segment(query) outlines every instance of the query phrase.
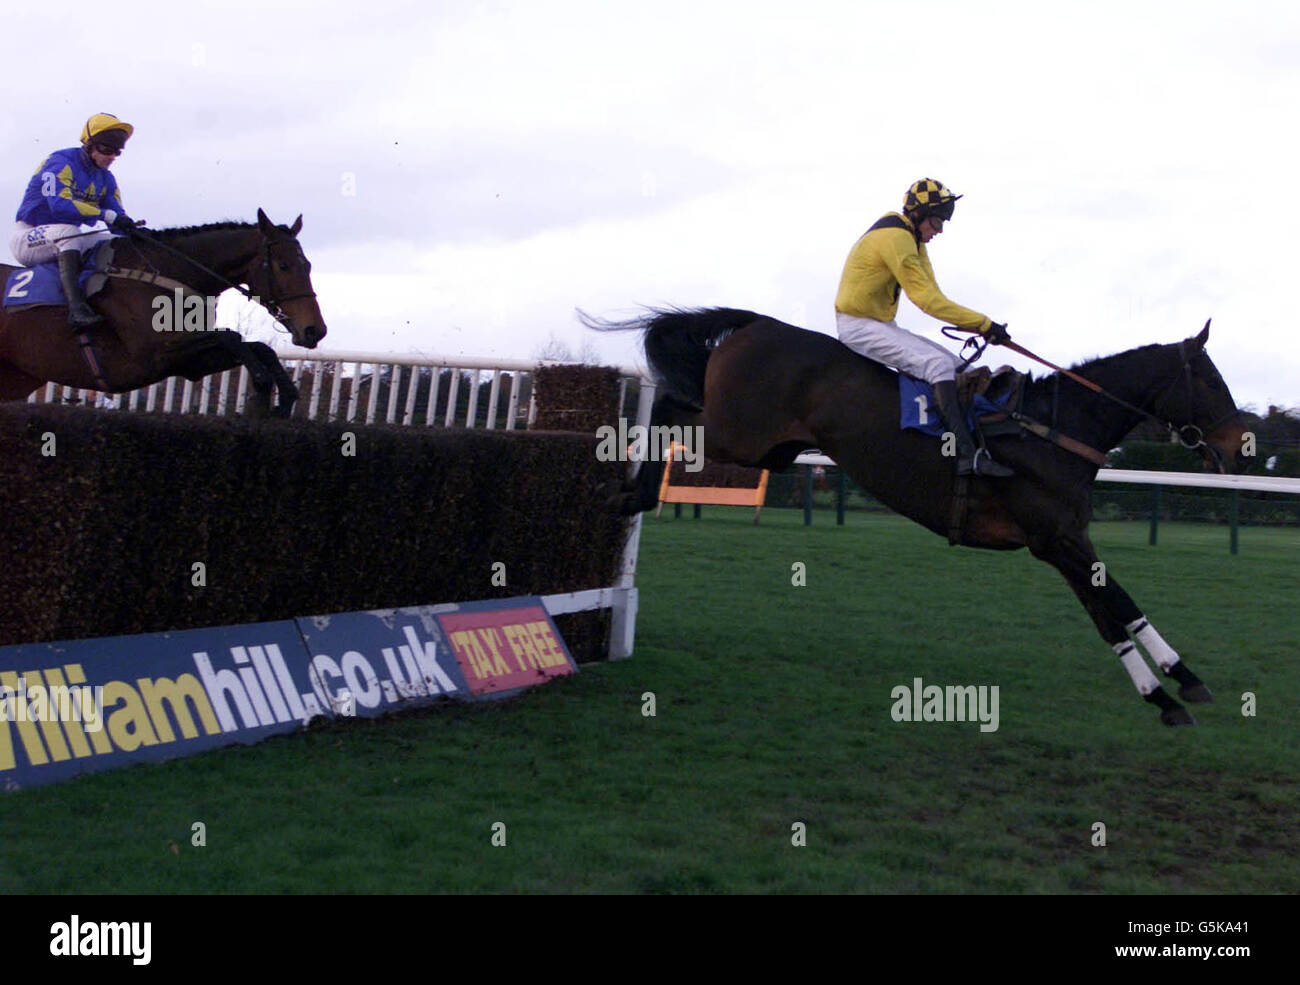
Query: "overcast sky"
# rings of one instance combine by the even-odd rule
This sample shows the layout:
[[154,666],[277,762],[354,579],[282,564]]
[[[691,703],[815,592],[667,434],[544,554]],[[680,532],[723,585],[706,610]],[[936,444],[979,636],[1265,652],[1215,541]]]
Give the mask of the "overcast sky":
[[[1300,79],[1300,4],[1279,2],[907,3],[897,2],[578,2],[228,2],[179,5],[119,2],[75,13],[45,4],[6,9],[6,134],[0,157],[13,209],[45,152],[73,145],[90,114],[110,111],[138,128],[115,168],[129,213],[158,227],[254,217],[260,205],[279,223],[304,215],[302,236],[329,333],[321,348],[529,358],[553,335],[577,351],[590,339],[607,362],[639,361],[630,338],[595,337],[577,324],[574,308],[616,318],[643,305],[745,307],[833,335],[833,302],[843,262],[854,241],[920,177],[935,177],[963,196],[951,224],[929,247],[941,287],[951,299],[1005,322],[1018,342],[1061,364],[1194,334],[1212,316],[1210,350],[1240,404],[1300,406],[1300,328],[1293,308],[1300,255],[1293,244]],[[938,324],[904,302],[899,322],[937,337]]]

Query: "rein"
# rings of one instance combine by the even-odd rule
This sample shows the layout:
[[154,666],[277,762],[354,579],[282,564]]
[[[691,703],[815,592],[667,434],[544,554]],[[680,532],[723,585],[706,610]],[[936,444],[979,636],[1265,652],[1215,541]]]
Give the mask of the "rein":
[[[237,291],[248,299],[267,308],[276,322],[282,324],[286,316],[281,307],[280,303],[307,297],[315,298],[317,294],[313,291],[271,298],[265,301],[240,285],[230,280],[188,254],[141,230],[136,230],[134,234],[150,244],[171,253],[230,288]],[[267,286],[274,292],[274,279],[272,271],[271,244],[270,240],[263,237],[262,258],[261,264],[265,272]],[[155,267],[154,274],[158,273]]]
[[[1162,426],[1185,448],[1192,450],[1204,449],[1213,459],[1221,472],[1225,470],[1219,451],[1205,442],[1203,429],[1194,424],[1176,426],[1170,420],[1135,405],[1109,392],[1099,385],[1073,372],[1048,361],[1009,339],[999,344],[1041,364],[1121,406]],[[1099,465],[1105,465],[1105,454],[1016,412],[1008,412],[1010,417],[1023,427]],[[1190,363],[1195,354],[1185,355],[1183,343],[1179,342],[1179,351],[1182,362],[1179,372],[1162,393],[1157,410],[1167,402],[1180,377],[1186,378],[1189,408],[1194,406],[1191,368]],[[981,356],[989,343],[976,336],[970,336],[965,341],[962,352],[972,346],[975,352],[962,363],[960,369],[964,369]],[[1235,410],[1210,426],[1211,433],[1222,423],[1236,414]],[[942,333],[956,339],[945,327]]]

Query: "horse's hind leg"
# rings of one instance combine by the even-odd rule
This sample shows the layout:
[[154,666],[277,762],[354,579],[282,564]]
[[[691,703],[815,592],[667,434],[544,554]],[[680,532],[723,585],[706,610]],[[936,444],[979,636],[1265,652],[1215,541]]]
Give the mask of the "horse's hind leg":
[[1034,550],[1035,554],[1058,569],[1092,618],[1101,636],[1113,649],[1144,700],[1160,708],[1162,722],[1167,725],[1194,724],[1192,715],[1165,691],[1128,634],[1133,632],[1165,674],[1180,683],[1180,697],[1193,702],[1210,700],[1208,689],[1180,660],[1177,654],[1159,637],[1142,616],[1133,600],[1108,573],[1085,536],[1078,543],[1060,542],[1047,549]]
[[1097,589],[1110,614],[1122,623],[1126,634],[1131,637],[1146,650],[1151,659],[1165,675],[1179,684],[1179,698],[1192,703],[1205,703],[1213,700],[1210,690],[1186,665],[1176,651],[1165,641],[1141,612],[1132,598],[1105,570],[1096,557],[1089,542],[1088,548],[1091,558],[1090,569],[1097,573],[1092,578],[1101,582]]
[[0,364],[0,400],[23,400],[40,387],[43,381],[7,364]]
[[[624,515],[631,515],[652,509],[658,504],[659,492],[666,464],[662,456],[651,454],[642,463],[634,478],[625,480],[619,493],[615,498],[614,505]],[[682,429],[699,425],[701,416],[696,408],[669,394],[663,394],[656,398],[652,407],[650,427],[652,436],[663,433],[655,429],[678,427]],[[651,449],[659,450],[659,442],[652,437],[647,443]],[[692,443],[692,451],[699,448],[699,443]]]

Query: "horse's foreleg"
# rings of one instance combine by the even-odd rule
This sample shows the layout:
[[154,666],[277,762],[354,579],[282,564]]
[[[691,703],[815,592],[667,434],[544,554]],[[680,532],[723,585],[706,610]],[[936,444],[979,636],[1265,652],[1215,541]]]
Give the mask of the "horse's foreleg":
[[270,380],[276,388],[278,397],[274,415],[278,417],[287,418],[291,415],[293,407],[299,397],[299,392],[290,375],[271,348],[264,343],[252,342],[244,344],[262,364],[268,374]]
[[[1141,612],[1137,612],[1136,618],[1126,623],[1126,629],[1146,651],[1166,676],[1178,682],[1180,697],[1189,702],[1202,703],[1213,701],[1212,693],[1200,678],[1191,671],[1177,653],[1160,635]],[[1121,594],[1133,611],[1137,611],[1130,597],[1117,585],[1113,585],[1114,589]]]
[[1213,701],[1209,688],[1187,667],[1178,654],[1160,635],[1141,612],[1132,598],[1105,570],[1096,557],[1089,543],[1088,550],[1091,560],[1090,568],[1096,573],[1093,580],[1099,580],[1098,592],[1111,615],[1123,623],[1126,633],[1136,640],[1165,675],[1179,683],[1179,697],[1194,704]]
[[246,401],[245,412],[249,417],[262,417],[270,412],[270,396],[273,379],[261,353],[253,348],[253,344],[246,343],[238,333],[226,330],[213,333],[208,340],[208,354],[215,350],[224,356],[211,357],[205,353],[191,360],[188,369],[193,372],[199,360],[203,363],[200,373],[217,372],[220,364],[226,361],[235,366],[243,366],[248,372],[253,391]]
[[1093,620],[1102,638],[1111,646],[1139,693],[1145,700],[1161,709],[1161,721],[1168,725],[1194,724],[1194,720],[1182,705],[1165,691],[1129,635],[1130,631],[1150,633],[1138,639],[1150,650],[1147,639],[1156,638],[1164,647],[1159,656],[1152,656],[1164,672],[1181,684],[1180,696],[1189,701],[1209,700],[1198,696],[1197,686],[1208,696],[1203,684],[1180,662],[1176,653],[1163,642],[1141,615],[1132,599],[1109,575],[1089,544],[1077,544],[1057,544],[1051,549],[1034,553],[1059,570]]

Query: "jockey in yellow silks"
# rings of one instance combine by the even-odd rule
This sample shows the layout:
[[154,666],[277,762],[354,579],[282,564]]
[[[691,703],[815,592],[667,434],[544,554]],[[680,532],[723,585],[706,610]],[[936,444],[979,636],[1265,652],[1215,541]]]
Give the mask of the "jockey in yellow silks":
[[906,192],[903,213],[889,213],[876,222],[854,245],[845,263],[836,300],[837,331],[842,342],[860,354],[933,385],[938,410],[957,441],[957,475],[1011,476],[1012,471],[992,460],[984,449],[977,449],[958,403],[955,380],[959,359],[942,345],[902,328],[895,320],[901,292],[926,314],[996,342],[1008,339],[1006,328],[982,314],[949,301],[938,288],[926,246],[952,216],[958,197],[937,181],[927,178],[914,183]]

